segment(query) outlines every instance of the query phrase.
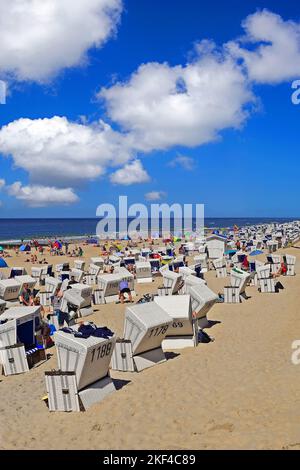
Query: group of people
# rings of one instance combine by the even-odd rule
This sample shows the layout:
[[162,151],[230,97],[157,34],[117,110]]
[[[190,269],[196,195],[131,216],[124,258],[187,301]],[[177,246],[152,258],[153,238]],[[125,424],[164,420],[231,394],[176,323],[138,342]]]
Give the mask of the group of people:
[[28,258],[24,261],[27,263],[36,264],[44,265],[48,264],[46,258],[44,258],[39,260],[36,254],[31,254],[30,258]]
[[[277,272],[276,273],[272,273],[271,276],[274,278],[280,277],[282,275],[286,275],[287,271],[287,265],[282,261],[280,266]],[[247,256],[245,254],[245,256],[241,264],[241,269],[247,271],[249,270],[250,266],[250,264]],[[265,263],[268,264],[269,264],[269,262]]]

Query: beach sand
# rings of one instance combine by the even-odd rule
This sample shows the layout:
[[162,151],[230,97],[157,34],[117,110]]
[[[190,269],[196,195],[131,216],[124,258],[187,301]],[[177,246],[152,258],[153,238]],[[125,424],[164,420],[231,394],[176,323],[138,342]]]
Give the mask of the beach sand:
[[[295,277],[285,277],[280,279],[285,288],[277,294],[260,294],[255,287],[247,287],[247,293],[251,298],[241,304],[216,304],[208,315],[209,319],[221,322],[206,331],[215,340],[210,343],[168,354],[168,362],[136,374],[111,371],[112,378],[119,380],[120,389],[99,404],[82,413],[50,413],[41,398],[45,395],[44,371],[57,367],[55,348],[49,350],[52,356],[48,362],[24,375],[8,377],[0,376],[0,449],[280,449],[300,449],[300,366],[293,365],[291,360],[293,340],[300,339],[299,316],[300,294],[300,264],[297,260]],[[122,336],[125,306],[111,304],[102,306],[87,320],[93,320],[99,325],[105,325]],[[216,279],[213,271],[206,275],[209,287],[218,293],[229,279]],[[6,259],[10,266],[31,266],[25,261],[25,255],[21,253],[18,257]],[[154,291],[161,282],[158,278],[152,285],[136,285],[138,294]],[[85,259],[100,253],[95,247],[85,247]],[[299,249],[291,248],[278,251],[299,255]],[[64,257],[47,257],[54,264],[64,261]]]

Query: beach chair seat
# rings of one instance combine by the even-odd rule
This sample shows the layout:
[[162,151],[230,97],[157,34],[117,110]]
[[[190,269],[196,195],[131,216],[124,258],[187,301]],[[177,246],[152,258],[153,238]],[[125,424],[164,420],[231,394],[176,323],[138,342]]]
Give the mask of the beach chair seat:
[[286,275],[289,276],[295,276],[295,265],[287,265],[287,271]]
[[23,344],[19,343],[12,346],[7,346],[0,349],[0,359],[3,367],[3,371],[5,376],[21,374],[29,371],[29,368],[25,351],[25,348]]
[[267,256],[267,260],[270,265],[271,269],[271,273],[274,274],[278,273],[281,267],[281,257],[282,256],[278,255],[271,254]]
[[91,286],[96,285],[96,275],[92,274],[87,274],[86,276],[85,274],[84,281],[82,281],[86,284]]
[[[166,358],[162,349],[162,343],[166,336],[169,328],[172,322],[172,318],[161,308],[154,302],[149,302],[127,307],[125,312],[124,333],[123,338],[131,343],[124,348],[130,348],[124,351],[131,356],[134,363],[134,369],[138,372],[166,361]],[[121,347],[118,348],[119,355],[117,359],[121,359],[120,356],[121,351]]]
[[26,356],[29,368],[30,369],[35,367],[39,365],[47,360],[45,348],[39,348],[35,347],[26,351]]
[[274,293],[276,292],[276,288],[275,281],[273,278],[264,278],[262,279],[258,279],[258,287],[261,293]]
[[245,291],[246,287],[251,281],[255,273],[249,273],[241,270],[237,268],[233,268],[230,275],[230,286],[224,286],[224,303],[239,303],[248,298]]
[[268,265],[264,265],[257,268],[257,276],[258,288],[261,293],[274,293],[277,291],[276,288],[276,283],[274,279],[271,274],[271,266],[269,263]]
[[284,255],[283,260],[284,258],[284,263],[285,263],[287,268],[287,272],[286,275],[289,276],[294,276],[295,274],[295,269],[296,257],[291,255]]
[[224,267],[216,268],[216,272],[217,278],[223,278],[227,277],[227,271],[226,266],[222,266]]
[[112,369],[125,372],[134,372],[135,369],[134,364],[132,350],[132,344],[130,340],[121,339],[117,339],[114,351],[112,357],[111,365]]
[[214,268],[215,269],[217,278],[223,278],[227,276],[226,259],[224,258],[220,258],[212,261]]
[[154,297],[154,302],[168,314],[172,318],[172,323],[168,329],[167,335],[162,342],[162,349],[165,350],[183,349],[187,347],[196,347],[198,344],[198,323],[197,319],[194,319],[192,313],[192,304],[190,295],[181,295],[177,296],[160,297],[158,296]]
[[127,340],[121,339],[119,343],[116,343],[116,347],[113,353],[111,365],[112,370],[116,370],[126,372],[140,372],[150,367],[166,362],[166,357],[161,346],[148,351],[143,352],[134,355],[132,350],[133,346],[131,340]]
[[170,287],[161,286],[157,289],[158,291],[158,295],[161,296],[167,296],[172,295],[172,288]]
[[63,412],[80,411],[80,406],[78,393],[76,380],[76,376],[75,372],[47,371],[45,374],[46,387],[48,395],[48,407],[51,412],[56,411]]
[[53,293],[49,292],[39,292],[38,296],[40,299],[40,304],[47,307],[51,306],[51,298],[53,295]]
[[224,289],[224,302],[227,303],[239,303],[241,302],[240,295],[240,291],[239,287],[229,286],[225,286]]
[[96,305],[100,305],[105,304],[104,291],[103,289],[95,289],[93,293],[93,304]]
[[49,319],[48,321],[49,325],[53,325],[55,329],[55,330],[59,330],[60,327],[58,322],[58,318],[56,314],[55,313],[51,313],[48,315]]

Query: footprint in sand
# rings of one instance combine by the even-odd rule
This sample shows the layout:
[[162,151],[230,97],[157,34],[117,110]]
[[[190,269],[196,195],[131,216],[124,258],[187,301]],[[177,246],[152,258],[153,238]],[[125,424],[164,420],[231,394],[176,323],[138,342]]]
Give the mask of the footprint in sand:
[[223,430],[229,432],[233,432],[234,428],[234,425],[230,423],[226,423],[221,425],[216,425],[209,429],[209,431],[216,431]]

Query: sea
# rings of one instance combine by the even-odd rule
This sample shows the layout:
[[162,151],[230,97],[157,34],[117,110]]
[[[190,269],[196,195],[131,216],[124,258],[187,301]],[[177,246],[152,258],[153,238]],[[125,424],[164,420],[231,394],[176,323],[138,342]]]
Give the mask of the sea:
[[[75,237],[82,238],[96,235],[96,230],[99,219],[95,218],[59,218],[41,219],[37,218],[27,219],[8,219],[2,218],[0,221],[0,242],[7,241],[20,241],[24,240],[56,238],[61,239],[69,237]],[[205,218],[205,227],[209,229],[225,229],[235,226],[242,227],[251,225],[255,225],[275,223],[283,223],[300,219],[294,218],[257,218],[250,217],[246,218]],[[193,225],[196,223],[193,220]]]

